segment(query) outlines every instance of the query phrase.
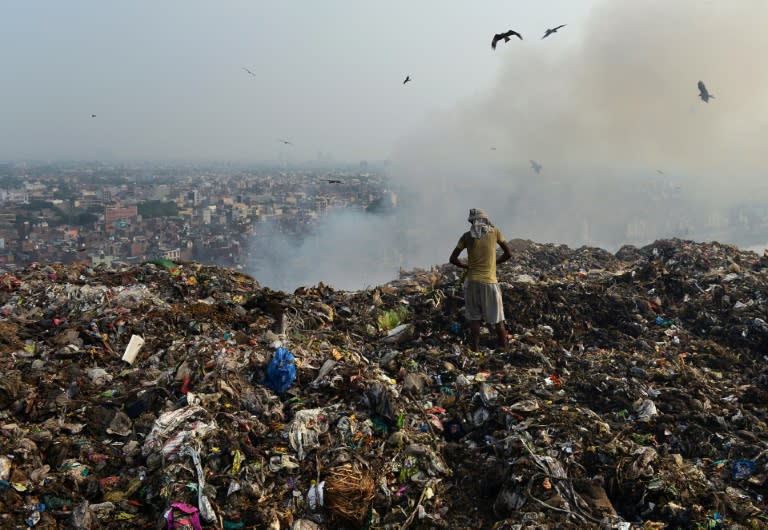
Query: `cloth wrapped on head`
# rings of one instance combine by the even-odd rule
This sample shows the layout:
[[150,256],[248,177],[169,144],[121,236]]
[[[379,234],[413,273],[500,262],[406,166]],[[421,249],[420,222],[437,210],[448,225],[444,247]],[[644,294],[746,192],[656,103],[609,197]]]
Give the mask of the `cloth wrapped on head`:
[[468,222],[472,222],[479,219],[484,219],[490,223],[487,213],[482,209],[477,208],[473,208],[469,210]]
[[468,222],[472,223],[472,227],[470,229],[471,236],[476,239],[483,236],[492,230],[494,226],[490,221],[485,211],[478,208],[472,208],[469,213]]

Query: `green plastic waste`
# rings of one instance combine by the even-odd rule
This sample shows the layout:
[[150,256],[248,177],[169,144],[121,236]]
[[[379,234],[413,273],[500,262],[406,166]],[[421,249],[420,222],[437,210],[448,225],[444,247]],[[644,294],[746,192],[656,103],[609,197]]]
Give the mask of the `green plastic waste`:
[[164,267],[168,269],[176,268],[174,267],[178,266],[172,261],[167,259],[161,258],[149,260],[144,263],[148,263]]

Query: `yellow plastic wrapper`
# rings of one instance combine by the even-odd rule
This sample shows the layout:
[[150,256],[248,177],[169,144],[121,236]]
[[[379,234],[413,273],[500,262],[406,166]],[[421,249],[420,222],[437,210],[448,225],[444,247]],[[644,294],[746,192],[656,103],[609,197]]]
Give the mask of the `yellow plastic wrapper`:
[[231,471],[232,469],[232,474],[237,474],[239,471],[242,463],[244,459],[243,453],[238,449],[233,451],[233,461]]

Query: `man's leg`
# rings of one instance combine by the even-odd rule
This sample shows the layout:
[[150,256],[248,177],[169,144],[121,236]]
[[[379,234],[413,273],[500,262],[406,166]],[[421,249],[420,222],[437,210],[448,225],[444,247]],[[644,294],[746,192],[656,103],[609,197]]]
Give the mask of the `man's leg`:
[[504,321],[500,321],[496,326],[497,340],[498,348],[505,350],[508,348],[507,333],[505,326]]
[[476,352],[479,351],[479,343],[481,320],[472,320],[468,323],[470,324],[470,346],[472,350]]

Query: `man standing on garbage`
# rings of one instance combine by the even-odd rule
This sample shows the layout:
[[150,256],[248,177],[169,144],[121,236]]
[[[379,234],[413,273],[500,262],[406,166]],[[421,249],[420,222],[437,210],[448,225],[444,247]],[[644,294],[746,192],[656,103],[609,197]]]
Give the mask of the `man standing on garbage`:
[[[464,283],[465,315],[470,324],[470,346],[473,351],[479,351],[479,340],[481,321],[485,320],[488,325],[495,325],[497,339],[497,347],[503,349],[507,348],[507,333],[504,322],[504,313],[501,292],[497,279],[496,265],[511,259],[511,249],[500,230],[492,224],[487,215],[482,209],[472,208],[469,213],[468,222],[472,225],[469,231],[462,234],[449,259],[450,263],[466,270]],[[460,260],[459,256],[465,248],[468,256],[466,263]],[[497,243],[502,249],[504,254],[497,257],[496,252]]]

